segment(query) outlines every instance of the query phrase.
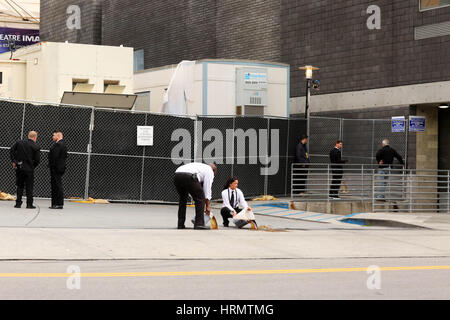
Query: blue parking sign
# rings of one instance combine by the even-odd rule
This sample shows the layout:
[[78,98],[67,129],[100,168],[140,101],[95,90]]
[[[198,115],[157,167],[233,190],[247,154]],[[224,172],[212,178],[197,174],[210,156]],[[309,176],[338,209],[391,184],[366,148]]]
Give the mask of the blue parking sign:
[[409,131],[412,132],[425,132],[426,128],[426,117],[420,116],[411,116],[409,122]]
[[406,128],[406,122],[405,117],[393,117],[392,120],[392,132],[394,133],[405,132]]

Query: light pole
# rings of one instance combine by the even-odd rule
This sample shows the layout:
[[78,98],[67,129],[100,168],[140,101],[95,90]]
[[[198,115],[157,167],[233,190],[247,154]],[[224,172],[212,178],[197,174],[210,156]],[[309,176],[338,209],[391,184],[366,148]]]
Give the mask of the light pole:
[[305,71],[306,83],[306,99],[305,114],[305,118],[307,121],[307,132],[308,138],[310,135],[310,106],[311,90],[312,88],[317,89],[319,88],[321,82],[317,81],[317,80],[313,82],[313,71],[320,70],[319,68],[307,65],[309,66],[302,67],[298,68]]

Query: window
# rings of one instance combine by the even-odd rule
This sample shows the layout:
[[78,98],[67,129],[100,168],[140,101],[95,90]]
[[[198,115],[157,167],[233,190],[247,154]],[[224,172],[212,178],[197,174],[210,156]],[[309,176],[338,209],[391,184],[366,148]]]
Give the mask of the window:
[[149,112],[151,111],[150,106],[150,91],[148,91],[144,92],[134,93],[138,96],[135,103],[134,110],[141,111]]
[[114,80],[104,80],[104,93],[115,94],[122,94],[124,91],[125,90],[125,86],[121,86],[120,83],[120,81]]
[[438,8],[446,6],[450,6],[450,0],[420,0],[420,10],[425,10]]
[[143,49],[139,49],[139,50],[134,51],[134,72],[141,71],[139,70],[144,70],[144,51]]
[[94,84],[89,84],[89,80],[87,79],[72,79],[72,91],[75,92],[83,92],[87,93],[92,92],[93,88],[94,88]]
[[0,86],[3,82],[2,83],[3,78],[3,72],[0,72]]

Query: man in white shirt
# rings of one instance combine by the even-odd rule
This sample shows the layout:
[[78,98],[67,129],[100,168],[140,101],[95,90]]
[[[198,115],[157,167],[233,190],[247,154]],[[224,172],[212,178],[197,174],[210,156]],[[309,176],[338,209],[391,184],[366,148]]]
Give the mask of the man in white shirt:
[[214,164],[190,163],[179,167],[176,171],[174,181],[175,186],[180,197],[178,215],[178,229],[185,229],[186,209],[189,194],[191,195],[195,203],[195,210],[196,214],[195,218],[194,229],[202,230],[206,230],[204,219],[204,213],[210,216],[210,203],[212,196],[212,185],[217,168]]
[[[249,206],[245,199],[243,192],[238,188],[238,178],[233,177],[228,179],[223,191],[222,192],[223,207],[222,208],[221,213],[223,220],[224,227],[229,227],[229,218],[234,218],[238,213],[240,211],[239,207],[246,208],[250,211],[253,210]],[[239,221],[238,228],[241,228],[249,222],[243,221]]]

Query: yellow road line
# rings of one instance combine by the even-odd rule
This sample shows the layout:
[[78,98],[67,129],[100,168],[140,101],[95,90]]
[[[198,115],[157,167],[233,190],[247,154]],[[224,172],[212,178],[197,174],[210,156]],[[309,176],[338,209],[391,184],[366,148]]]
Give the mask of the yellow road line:
[[[367,272],[368,268],[335,268],[331,269],[303,269],[281,270],[254,270],[232,271],[203,271],[181,272],[139,272],[117,273],[82,273],[78,276],[85,278],[105,278],[128,277],[170,277],[174,276],[178,277],[185,276],[202,276],[253,275],[271,275],[294,274],[332,273],[359,272]],[[0,278],[66,278],[75,274],[73,273],[0,273]],[[379,271],[414,271],[437,270],[450,270],[450,266],[418,266],[416,267],[380,267]]]

